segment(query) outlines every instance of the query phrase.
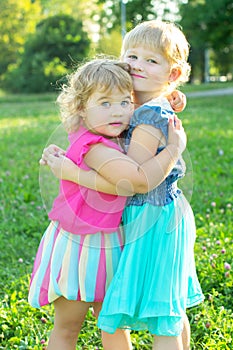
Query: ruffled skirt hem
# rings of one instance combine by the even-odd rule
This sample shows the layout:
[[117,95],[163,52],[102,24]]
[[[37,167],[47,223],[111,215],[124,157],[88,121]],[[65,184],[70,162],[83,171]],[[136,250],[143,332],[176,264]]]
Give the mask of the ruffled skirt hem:
[[149,330],[152,334],[177,336],[182,332],[184,315],[187,307],[191,307],[201,303],[204,299],[196,273],[194,254],[194,245],[196,232],[193,213],[186,199],[182,195],[170,204],[163,207],[158,207],[147,204],[140,206],[130,206],[125,209],[123,216],[125,235],[125,245],[117,271],[110,285],[105,297],[98,321],[98,326],[103,330],[114,333],[117,328],[127,328],[135,330]]
[[58,222],[51,222],[42,238],[37,252],[30,284],[28,300],[32,306],[38,308],[52,302],[61,296],[69,300],[73,300],[91,302],[102,302],[108,287],[117,269],[124,243],[123,234],[121,228],[116,232],[107,234],[100,232],[95,234],[79,235],[73,234],[63,230],[60,226]]

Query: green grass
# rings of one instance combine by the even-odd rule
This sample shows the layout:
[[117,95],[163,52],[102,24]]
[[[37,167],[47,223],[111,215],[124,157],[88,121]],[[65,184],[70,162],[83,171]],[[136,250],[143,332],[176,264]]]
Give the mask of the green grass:
[[202,91],[218,89],[227,88],[233,88],[233,82],[231,81],[227,82],[216,82],[197,84],[187,84],[183,87],[182,88],[183,91],[188,92]]
[[[54,103],[55,95],[27,95],[8,96],[0,93],[0,160],[1,164],[0,177],[0,349],[8,350],[17,349],[43,349],[43,342],[47,342],[53,321],[53,306],[48,306],[40,310],[36,310],[30,307],[27,302],[28,285],[33,262],[39,241],[48,223],[47,216],[38,183],[39,171],[38,161],[44,146],[59,123],[59,114]],[[185,155],[188,165],[187,184],[194,186],[184,189],[191,202],[195,214],[197,229],[197,239],[195,252],[198,275],[206,298],[203,304],[188,311],[192,332],[192,349],[233,349],[233,304],[232,293],[233,281],[232,270],[233,262],[232,254],[233,232],[232,214],[233,192],[233,147],[232,96],[214,96],[216,97],[189,98],[186,110],[180,114],[188,136],[188,145]],[[90,312],[79,338],[77,349],[101,349],[100,333]],[[152,337],[147,333],[132,332],[132,339],[135,349],[142,350],[151,349]]]

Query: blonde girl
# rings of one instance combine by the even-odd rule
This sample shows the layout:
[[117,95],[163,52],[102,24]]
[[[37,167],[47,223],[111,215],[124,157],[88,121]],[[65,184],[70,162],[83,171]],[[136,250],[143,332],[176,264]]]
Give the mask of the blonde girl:
[[[155,335],[153,349],[160,350],[181,350],[189,348],[189,343],[182,342],[182,333],[184,327],[186,308],[199,304],[203,301],[203,295],[197,278],[194,259],[195,225],[194,217],[190,206],[177,185],[177,181],[185,175],[185,169],[180,158],[176,165],[166,179],[158,187],[146,194],[135,194],[128,202],[123,214],[123,219],[126,241],[117,271],[106,294],[98,322],[99,327],[106,332],[114,333],[117,328],[140,330],[148,330]],[[130,73],[133,80],[134,92],[134,102],[141,106],[134,112],[127,135],[129,146],[127,154],[139,163],[143,163],[152,154],[160,152],[166,144],[169,117],[173,114],[165,97],[169,92],[188,80],[190,67],[187,61],[189,53],[189,45],[182,31],[174,24],[156,20],[142,23],[137,26],[125,36],[122,48],[122,60],[130,64],[131,68]],[[137,148],[140,143],[145,146],[144,153]]]

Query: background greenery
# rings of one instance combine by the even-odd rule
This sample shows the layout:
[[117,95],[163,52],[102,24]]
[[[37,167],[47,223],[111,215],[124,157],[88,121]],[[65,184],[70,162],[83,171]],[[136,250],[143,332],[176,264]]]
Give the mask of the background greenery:
[[174,21],[181,26],[191,46],[189,59],[192,67],[191,83],[195,82],[224,79],[232,81],[233,71],[233,11],[232,0],[110,0],[65,0],[0,0],[0,84],[1,88],[13,93],[26,92],[44,92],[56,90],[56,82],[63,77],[79,62],[98,53],[104,53],[119,56],[122,39],[122,34],[129,30],[141,21],[157,18]]
[[[42,200],[38,181],[39,169],[38,163],[41,153],[49,138],[59,124],[59,113],[54,103],[56,95],[52,94],[31,95],[7,95],[3,93],[0,96],[0,217],[0,349],[8,350],[17,349],[44,349],[53,323],[53,306],[47,306],[40,310],[32,309],[27,302],[28,285],[33,262],[40,239],[48,223],[47,214]],[[232,289],[233,285],[232,264],[233,223],[232,219],[233,191],[233,147],[232,96],[223,96],[189,98],[186,110],[180,114],[188,135],[188,148],[185,154],[190,156],[193,175],[193,193],[186,193],[190,198],[197,225],[197,241],[195,250],[198,275],[206,298],[203,304],[188,311],[192,332],[192,349],[233,349],[233,308]],[[77,349],[101,349],[100,335],[90,311],[78,342]],[[134,348],[140,350],[151,349],[151,335],[136,332],[131,334]],[[212,84],[207,88],[220,87]],[[202,85],[200,89],[206,90],[206,85]],[[191,92],[190,85],[186,91]],[[56,141],[59,145],[60,138]]]

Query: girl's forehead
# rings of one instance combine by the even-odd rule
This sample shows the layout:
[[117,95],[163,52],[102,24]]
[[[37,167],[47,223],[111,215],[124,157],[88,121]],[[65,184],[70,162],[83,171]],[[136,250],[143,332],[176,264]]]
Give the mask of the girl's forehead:
[[100,85],[96,87],[96,89],[93,94],[94,95],[97,97],[98,96],[99,98],[104,97],[115,97],[116,95],[125,96],[131,93],[131,91],[127,89],[121,88],[120,86],[118,87],[116,86],[112,88],[112,87]]
[[123,44],[123,46],[127,49],[131,47],[143,47],[146,49],[150,49],[159,48],[163,45],[162,44],[161,38],[160,38],[156,36],[150,37],[152,36],[146,36],[142,38],[135,36],[137,37],[127,38],[130,40],[126,40]]
[[147,47],[143,45],[139,45],[137,46],[132,46],[128,48],[127,49],[125,53],[126,54],[130,52],[133,52],[145,55],[163,55],[163,53],[160,48],[154,47]]
[[124,43],[125,47],[136,46],[143,46],[146,48],[150,48],[155,46],[158,47],[162,45],[161,37],[157,35],[145,35],[141,36],[139,35],[135,35],[130,38],[126,39]]

